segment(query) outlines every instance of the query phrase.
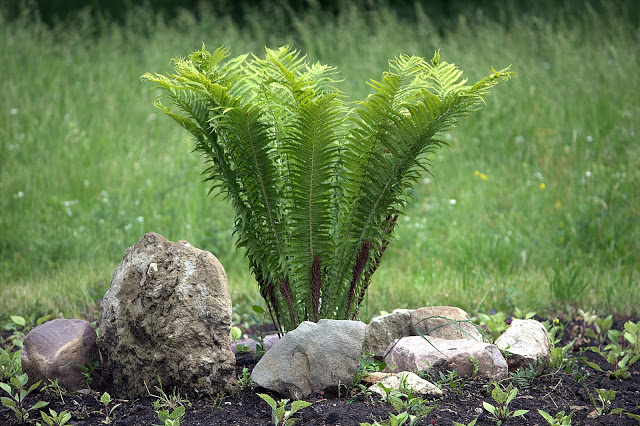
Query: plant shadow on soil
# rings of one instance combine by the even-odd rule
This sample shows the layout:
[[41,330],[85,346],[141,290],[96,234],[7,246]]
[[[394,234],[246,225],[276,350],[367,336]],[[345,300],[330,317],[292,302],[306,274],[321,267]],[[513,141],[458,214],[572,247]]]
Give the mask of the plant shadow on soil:
[[[616,390],[616,395],[610,406],[640,416],[640,361],[630,368],[631,377],[624,379],[611,379],[606,371],[613,368],[602,356],[587,350],[581,355],[589,361],[598,364],[605,372],[599,372],[576,360],[569,369],[552,370],[547,367],[538,369],[542,374],[528,381],[509,380],[518,390],[517,396],[508,407],[512,410],[530,410],[525,416],[505,421],[503,425],[540,425],[546,422],[538,413],[538,408],[554,416],[563,409],[567,413],[574,411],[572,422],[576,425],[632,425],[640,423],[624,414],[594,416],[598,401],[596,389]],[[263,389],[250,387],[216,398],[190,398],[181,425],[271,425],[271,409],[256,393],[270,393],[277,402],[281,397]],[[321,394],[315,393],[304,400],[313,404],[295,414],[299,425],[358,425],[362,422],[383,421],[396,412],[392,406],[375,397],[362,394],[340,395],[327,393]],[[454,390],[449,384],[442,384],[443,397],[426,403],[437,407],[415,424],[426,425],[453,425],[455,421],[466,424],[477,418],[477,425],[495,425],[487,411],[483,409],[483,402],[494,403],[490,394],[490,380],[477,378],[460,381]],[[71,425],[82,426],[105,424],[105,415],[96,413],[101,410],[100,396],[105,389],[76,393],[64,397],[64,401],[43,393],[28,396],[26,406],[30,407],[39,400],[49,401],[48,407],[59,413],[65,410],[72,414]],[[113,412],[115,416],[109,424],[127,426],[161,424],[153,407],[154,398],[127,401],[117,399],[117,395],[112,394],[115,403],[121,403]],[[560,318],[566,329],[560,345],[566,345],[576,338],[574,346],[566,355],[571,360],[580,356],[580,348],[587,348],[593,344],[582,335],[585,325],[579,318]],[[236,374],[241,377],[243,368],[252,369],[255,364],[253,357],[240,353],[237,357]],[[0,424],[8,425],[20,424],[8,408],[0,405]],[[626,321],[638,322],[638,316],[628,317],[614,317],[613,329],[621,330]],[[31,412],[29,424],[35,424],[35,419],[41,420],[38,412]]]

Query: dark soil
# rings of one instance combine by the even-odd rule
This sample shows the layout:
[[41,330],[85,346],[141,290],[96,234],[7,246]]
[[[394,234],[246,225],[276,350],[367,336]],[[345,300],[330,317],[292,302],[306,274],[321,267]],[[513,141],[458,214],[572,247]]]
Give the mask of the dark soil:
[[[508,407],[512,410],[525,409],[530,411],[523,417],[507,420],[503,425],[542,425],[547,423],[538,413],[539,408],[554,416],[558,411],[574,412],[573,425],[632,425],[640,423],[625,414],[610,414],[598,415],[594,407],[599,406],[596,389],[611,389],[617,392],[610,409],[618,408],[640,416],[640,361],[630,368],[631,377],[624,379],[612,379],[605,371],[614,369],[603,357],[590,351],[580,353],[580,349],[597,344],[584,336],[584,323],[578,318],[560,319],[565,324],[564,345],[576,339],[568,355],[571,359],[566,369],[552,370],[547,367],[536,369],[538,376],[530,380],[509,380],[518,390],[517,396]],[[263,388],[247,388],[218,398],[191,398],[182,425],[270,425],[271,411],[267,404],[257,396],[257,392],[270,393]],[[314,404],[297,413],[298,425],[358,425],[362,422],[382,421],[395,411],[390,405],[365,394],[335,395],[327,394],[312,394],[305,400]],[[441,385],[445,396],[427,403],[437,407],[417,424],[423,425],[452,425],[456,422],[467,423],[477,418],[477,425],[493,425],[488,412],[482,408],[483,401],[496,405],[492,399],[488,380],[469,379],[456,381],[453,388],[448,382]],[[72,413],[71,425],[103,425],[106,416],[94,413],[102,408],[99,400],[102,389],[64,397],[64,402],[44,393],[28,396],[26,405],[30,406],[39,400],[49,401],[49,407],[58,412],[66,410]],[[114,410],[115,418],[110,424],[146,426],[159,423],[153,407],[154,398],[137,400],[117,400],[121,405]],[[13,413],[6,407],[0,405],[0,425],[16,425]],[[238,357],[237,374],[241,376],[243,366],[252,369],[255,361],[245,355]],[[638,316],[614,319],[614,328],[620,330],[626,320],[638,321]],[[598,364],[605,372],[599,372],[585,365],[581,358]],[[38,413],[32,412],[31,418],[41,420]],[[277,400],[281,398],[277,395],[271,394]]]

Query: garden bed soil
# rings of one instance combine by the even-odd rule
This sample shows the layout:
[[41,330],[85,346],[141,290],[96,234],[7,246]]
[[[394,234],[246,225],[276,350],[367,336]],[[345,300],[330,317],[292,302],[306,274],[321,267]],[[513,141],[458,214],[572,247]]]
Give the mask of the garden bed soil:
[[[598,364],[605,372],[599,372],[581,362],[575,362],[570,371],[539,368],[542,374],[529,381],[511,381],[518,389],[518,395],[508,407],[512,410],[530,410],[524,417],[507,420],[503,425],[542,425],[547,423],[538,413],[538,408],[554,416],[559,411],[574,412],[572,425],[636,425],[640,423],[625,414],[597,415],[595,404],[598,400],[595,389],[616,390],[616,395],[611,406],[640,416],[640,361],[630,368],[631,376],[626,379],[613,379],[605,371],[613,369],[601,355],[588,351],[582,354],[588,361]],[[191,398],[181,425],[271,425],[271,408],[256,394],[262,392],[271,394],[277,401],[280,397],[263,389],[250,387],[216,398]],[[378,398],[361,393],[345,395],[315,393],[305,399],[313,405],[300,411],[294,416],[299,418],[298,425],[358,425],[362,422],[381,421],[396,413],[392,407]],[[447,383],[442,385],[444,396],[426,403],[437,407],[417,424],[423,425],[453,425],[455,421],[465,424],[477,418],[477,425],[494,425],[488,412],[483,409],[483,402],[495,404],[490,395],[490,381],[483,379],[468,379],[455,382],[455,389]],[[64,397],[64,401],[42,393],[27,397],[27,407],[40,400],[49,401],[49,407],[58,412],[69,411],[73,416],[70,423],[79,426],[104,424],[105,416],[97,413],[102,407],[99,401],[101,393],[104,389],[80,392]],[[113,412],[112,425],[145,426],[160,423],[153,407],[154,398],[135,400],[120,400],[112,394],[120,405]],[[566,344],[576,339],[574,346],[567,355],[574,358],[580,356],[579,350],[593,344],[582,335],[584,324],[579,318],[564,319],[565,331],[562,343]],[[237,375],[241,377],[243,368],[253,369],[256,360],[241,353],[237,359]],[[18,424],[9,408],[0,405],[0,424],[8,425]],[[614,318],[614,328],[620,331],[627,320],[638,321],[638,317]],[[41,421],[39,413],[32,412],[31,419]]]

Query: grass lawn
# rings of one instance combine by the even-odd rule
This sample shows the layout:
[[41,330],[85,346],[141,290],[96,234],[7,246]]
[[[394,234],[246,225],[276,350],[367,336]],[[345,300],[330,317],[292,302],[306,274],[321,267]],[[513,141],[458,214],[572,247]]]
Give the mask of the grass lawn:
[[391,242],[362,309],[363,319],[395,308],[445,304],[475,311],[523,309],[549,312],[577,307],[603,313],[638,314],[640,301],[640,122],[639,28],[628,19],[624,6],[614,6],[599,14],[588,6],[578,11],[566,10],[544,17],[506,13],[499,19],[475,12],[460,17],[444,29],[417,8],[413,21],[401,20],[385,7],[365,13],[346,7],[334,18],[319,12],[291,18],[288,28],[253,11],[241,28],[228,17],[206,13],[198,20],[186,11],[168,21],[146,9],[133,10],[121,24],[80,15],[66,24],[50,28],[28,13],[12,21],[0,13],[0,306],[0,314],[60,313],[66,316],[87,315],[107,289],[112,275],[125,250],[150,230],[175,241],[183,239],[218,256],[228,274],[234,307],[241,314],[262,301],[242,252],[235,249],[231,232],[233,212],[221,197],[207,197],[208,186],[202,182],[203,159],[190,152],[192,145],[188,133],[153,108],[154,90],[139,80],[144,71],[169,72],[169,59],[201,47],[231,46],[233,55],[289,44],[307,53],[310,60],[338,66],[345,81],[339,86],[355,100],[364,98],[370,92],[365,80],[379,78],[389,59],[404,52],[430,58],[439,48],[443,59],[458,64],[472,80],[510,64],[519,77],[497,88],[485,107],[444,138],[450,145],[433,158],[433,170],[412,193],[414,200],[396,227],[396,241]]

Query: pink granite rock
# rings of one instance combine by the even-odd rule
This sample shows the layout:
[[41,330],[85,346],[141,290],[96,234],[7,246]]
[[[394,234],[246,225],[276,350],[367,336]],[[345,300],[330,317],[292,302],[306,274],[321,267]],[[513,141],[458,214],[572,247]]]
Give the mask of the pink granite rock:
[[407,371],[417,372],[429,368],[436,372],[441,371],[445,373],[451,370],[457,372],[460,377],[472,377],[475,362],[478,368],[476,376],[500,379],[508,377],[508,367],[506,361],[496,346],[490,344],[468,339],[460,339],[452,340],[429,337],[412,336],[396,340],[385,359],[387,370],[392,372]]

